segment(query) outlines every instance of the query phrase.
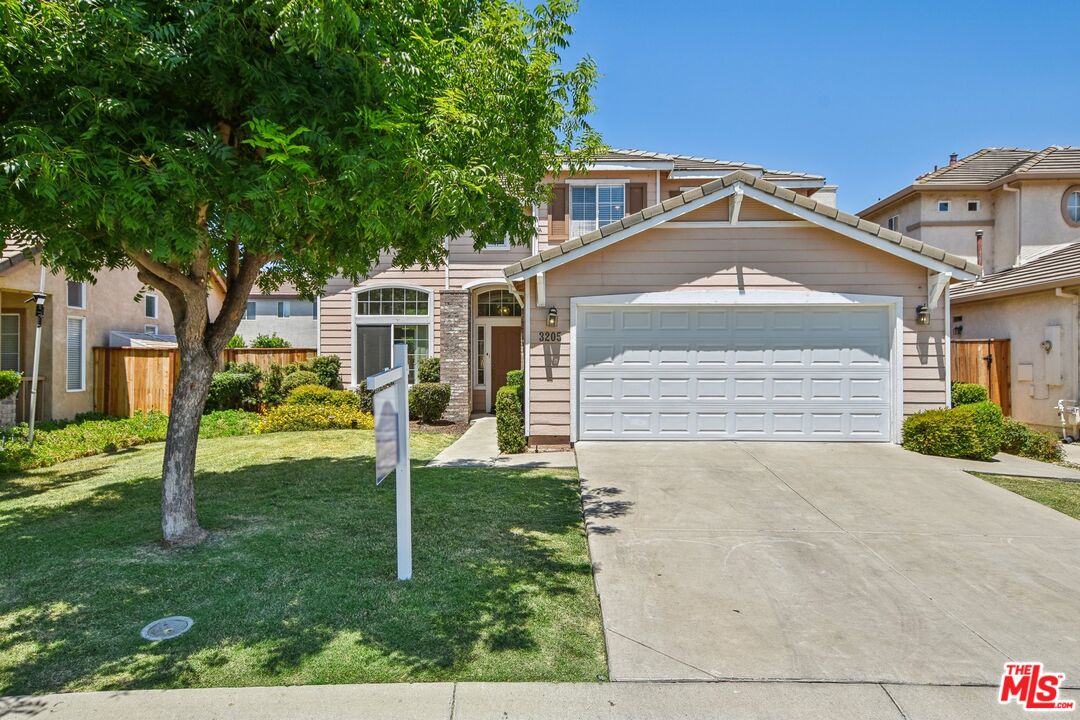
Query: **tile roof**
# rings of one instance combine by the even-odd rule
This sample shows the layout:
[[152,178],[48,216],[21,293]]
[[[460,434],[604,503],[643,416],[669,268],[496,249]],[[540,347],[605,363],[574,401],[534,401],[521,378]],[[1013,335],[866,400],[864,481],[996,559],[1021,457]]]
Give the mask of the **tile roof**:
[[990,185],[1010,176],[1015,176],[1019,179],[1037,179],[1039,175],[1080,175],[1080,147],[1051,146],[1042,150],[991,147],[981,149],[953,163],[926,174],[915,180],[914,186]]
[[950,291],[952,302],[957,302],[1031,292],[1042,289],[1080,285],[1080,243],[1075,243],[1018,266],[971,281],[955,284]]
[[843,212],[744,171],[739,170],[633,214],[550,248],[504,268],[505,276],[510,277],[557,257],[673,210],[702,197],[722,191],[737,183],[742,183],[835,221],[843,223],[859,230],[969,273],[977,273],[981,270],[977,264],[866,220]]
[[766,178],[791,179],[825,180],[824,176],[806,173],[768,169],[756,164],[677,154],[662,153],[635,149],[612,149],[594,158],[594,162],[605,162],[662,161],[672,163],[672,171],[729,171],[744,170],[754,174],[759,174]]

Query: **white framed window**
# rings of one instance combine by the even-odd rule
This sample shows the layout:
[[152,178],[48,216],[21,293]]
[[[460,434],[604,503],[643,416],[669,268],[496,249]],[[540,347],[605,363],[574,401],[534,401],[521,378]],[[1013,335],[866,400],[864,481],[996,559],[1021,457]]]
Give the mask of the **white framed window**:
[[394,286],[386,286],[357,291],[354,302],[354,324],[355,328],[354,347],[354,382],[358,383],[370,375],[390,366],[393,344],[404,342],[408,347],[409,369],[409,383],[415,382],[415,368],[420,359],[430,356],[433,337],[433,310],[431,293],[425,289]]
[[159,325],[144,325],[144,333],[149,334],[155,335],[159,334]]
[[250,320],[254,320],[256,317],[256,301],[248,301],[246,304],[245,319]]
[[16,313],[7,313],[0,316],[0,370],[6,370],[21,371],[21,316]]
[[1067,189],[1062,197],[1061,207],[1064,218],[1067,224],[1073,227],[1080,227],[1080,186],[1072,186]]
[[510,248],[510,242],[508,234],[501,242],[495,243],[489,243],[484,245],[484,250],[505,250]]
[[474,387],[481,388],[485,387],[486,379],[486,338],[487,328],[481,325],[477,327],[476,338],[476,355],[475,370]]
[[571,237],[576,237],[623,218],[625,211],[625,185],[571,185],[570,193]]
[[86,309],[86,284],[81,282],[67,281],[67,307],[75,309]]
[[477,298],[477,316],[482,318],[491,317],[522,317],[522,308],[515,297],[506,289],[496,289],[481,293]]
[[887,229],[899,232],[899,215],[895,215],[887,218]]
[[277,301],[277,317],[282,318],[287,318],[291,316],[291,303],[288,301]]
[[68,317],[67,322],[66,365],[66,390],[70,392],[85,391],[85,343],[86,317]]
[[158,297],[154,294],[147,293],[144,297],[144,301],[145,317],[149,319],[158,319]]
[[949,212],[951,208],[951,201],[947,200],[938,200],[938,212]]
[[981,202],[978,200],[968,200],[967,203],[967,212],[978,212],[981,206]]

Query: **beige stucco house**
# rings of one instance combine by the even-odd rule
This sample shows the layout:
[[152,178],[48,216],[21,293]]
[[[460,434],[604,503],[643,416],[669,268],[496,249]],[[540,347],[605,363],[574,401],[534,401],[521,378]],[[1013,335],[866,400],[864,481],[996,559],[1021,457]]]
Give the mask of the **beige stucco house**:
[[448,264],[428,271],[381,268],[357,288],[339,282],[320,299],[320,350],[343,356],[343,381],[353,384],[387,364],[392,341],[408,341],[413,356],[440,354],[444,379],[452,384],[456,418],[489,407],[508,370],[524,366],[526,381],[526,430],[533,444],[599,439],[726,439],[898,441],[903,415],[948,402],[949,325],[945,322],[949,282],[973,279],[979,270],[974,262],[835,209],[836,191],[821,176],[767,170],[761,166],[639,151],[614,151],[597,159],[587,174],[552,178],[552,202],[533,209],[539,228],[531,248],[495,247],[476,252],[469,238],[448,240]]
[[277,335],[297,348],[318,348],[318,305],[316,301],[302,297],[293,285],[285,284],[273,291],[265,292],[257,288],[249,295],[244,315],[239,324],[236,333],[242,337],[248,345],[259,335]]
[[[152,291],[148,291],[132,269],[100,271],[93,283],[72,282],[62,273],[45,273],[46,312],[43,327],[39,373],[38,419],[67,419],[94,409],[93,348],[125,342],[125,338],[144,336],[145,343],[153,343],[155,336],[170,336],[174,331],[169,303]],[[7,246],[0,261],[0,368],[23,372],[23,385],[17,397],[17,420],[27,420],[36,325],[33,296],[38,290],[41,277],[40,267],[34,255],[17,247]]]
[[869,220],[886,225],[982,265],[985,273],[977,279],[956,285],[951,294],[951,328],[955,338],[1009,339],[1011,415],[1033,425],[1057,428],[1059,419],[1055,406],[1059,398],[1073,404],[1080,396],[1080,303],[1077,296],[1080,285],[1080,148],[1053,146],[1045,149],[985,148],[961,159],[951,155],[949,163],[858,213]]

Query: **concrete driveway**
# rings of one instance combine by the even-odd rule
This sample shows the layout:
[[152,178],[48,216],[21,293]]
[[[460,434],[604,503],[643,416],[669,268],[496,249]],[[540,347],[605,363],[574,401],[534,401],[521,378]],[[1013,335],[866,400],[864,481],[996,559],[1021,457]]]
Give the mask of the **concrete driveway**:
[[955,463],[917,455],[890,444],[616,443],[582,442],[577,445],[590,545],[602,607],[612,680],[776,679],[915,684],[997,684],[1006,660],[1035,660],[1067,675],[1066,685],[1080,688],[1080,522],[964,473]]

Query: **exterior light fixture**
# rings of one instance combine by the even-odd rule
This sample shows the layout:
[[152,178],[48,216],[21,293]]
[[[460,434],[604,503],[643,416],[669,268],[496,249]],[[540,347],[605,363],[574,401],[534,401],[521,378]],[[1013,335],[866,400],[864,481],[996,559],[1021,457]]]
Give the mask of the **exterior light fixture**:
[[498,309],[498,314],[505,317],[510,315],[510,307],[505,304],[501,304]]
[[558,322],[558,311],[556,307],[552,306],[553,307],[549,307],[546,320],[546,325],[549,327],[556,327]]
[[930,311],[928,306],[924,304],[916,305],[916,316],[918,324],[923,325],[930,325]]
[[1050,353],[1053,348],[1053,344],[1051,340],[1048,339],[1041,342],[1041,347],[1046,353]]

